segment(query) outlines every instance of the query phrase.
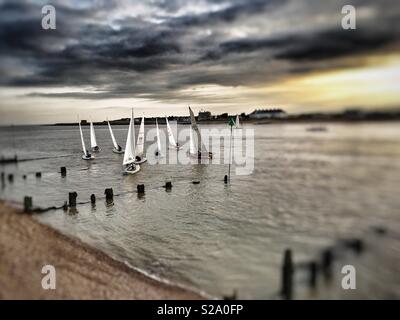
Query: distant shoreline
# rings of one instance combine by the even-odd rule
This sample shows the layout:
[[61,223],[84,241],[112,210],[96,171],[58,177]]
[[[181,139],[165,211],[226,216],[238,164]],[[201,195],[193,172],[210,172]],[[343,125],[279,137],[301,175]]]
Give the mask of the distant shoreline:
[[[309,125],[317,124],[340,123],[360,123],[381,122],[379,123],[388,122],[399,122],[400,118],[390,119],[260,119],[242,120],[240,124],[264,125],[265,124],[311,124]],[[223,120],[216,120],[198,121],[198,124],[228,124],[228,119]],[[78,123],[58,123],[56,124],[43,124],[38,126],[78,126]],[[114,126],[122,125],[126,126],[130,125],[128,121],[117,120],[116,122],[110,121],[110,124]],[[149,118],[145,120],[145,125],[155,125],[155,118]],[[106,126],[108,122],[94,122],[94,125],[101,126]],[[190,123],[182,122],[177,121],[179,125],[190,125]],[[82,126],[89,126],[89,123],[85,124],[82,124]],[[164,125],[164,123],[159,122],[159,125]],[[138,123],[135,120],[135,124],[140,124]]]
[[[0,299],[145,299],[205,299],[198,294],[172,285],[156,281],[130,268],[124,264],[113,259],[100,251],[88,246],[79,240],[68,237],[36,220],[31,216],[0,201],[0,251],[2,255],[0,262]],[[41,281],[44,276],[41,272],[42,267],[48,264],[54,265],[56,272],[56,290],[44,290],[41,286]]]

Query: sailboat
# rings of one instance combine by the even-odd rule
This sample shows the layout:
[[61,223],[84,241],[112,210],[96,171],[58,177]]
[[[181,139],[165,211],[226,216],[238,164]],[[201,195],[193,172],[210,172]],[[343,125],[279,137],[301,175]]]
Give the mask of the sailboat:
[[114,147],[113,152],[119,154],[123,154],[124,152],[124,151],[118,144],[113,133],[109,120],[108,122],[107,120],[108,124],[108,125],[110,133]]
[[136,154],[135,145],[135,133],[134,122],[133,109],[132,111],[131,118],[129,126],[124,155],[123,163],[124,167],[125,165],[124,172],[128,174],[133,174],[137,173],[140,169],[140,165],[136,164],[135,161],[135,152]]
[[235,129],[242,129],[242,127],[239,121],[239,115],[237,115],[236,118],[235,125]]
[[135,163],[139,164],[143,163],[147,161],[146,157],[144,155],[144,117],[142,117],[141,123],[138,135],[138,138],[136,146],[136,158]]
[[93,122],[91,120],[90,125],[90,131],[91,147],[93,152],[99,152],[100,150],[99,146],[97,144],[96,136],[95,134]]
[[83,152],[82,159],[86,160],[90,160],[95,159],[95,157],[89,153],[86,147],[83,136],[81,125],[80,121],[79,124],[79,126],[81,139],[82,147]]
[[[196,122],[193,112],[189,105],[189,111],[191,120],[190,141],[190,147],[189,154],[191,157],[195,157],[198,159],[212,159],[212,154],[211,152],[207,152],[203,146],[201,135],[200,131]],[[196,131],[197,137],[197,153],[195,150],[193,137],[192,130]]]
[[174,136],[167,117],[165,117],[166,121],[168,136],[169,144],[169,148],[179,151],[181,148],[182,150],[182,146],[179,145],[179,143],[176,143]]
[[160,138],[158,122],[157,117],[156,119],[156,128],[157,144],[157,149],[155,153],[155,156],[159,158],[161,158],[163,156],[161,152],[161,142]]

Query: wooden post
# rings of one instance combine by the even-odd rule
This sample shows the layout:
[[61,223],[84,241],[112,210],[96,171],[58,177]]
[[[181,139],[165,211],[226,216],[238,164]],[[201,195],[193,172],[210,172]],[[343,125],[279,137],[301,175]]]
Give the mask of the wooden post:
[[42,173],[40,172],[36,172],[36,175],[35,173],[36,178],[41,178],[42,177]]
[[92,204],[95,204],[96,202],[96,198],[95,194],[92,194],[90,198]]
[[75,192],[70,192],[69,195],[69,207],[74,208],[76,207],[76,203],[77,193]]
[[230,175],[231,167],[232,151],[232,137],[233,129],[233,125],[231,125],[230,128],[231,133],[230,136],[230,144],[229,157],[229,161],[228,176],[227,181],[230,182]]
[[26,180],[27,178],[27,176],[25,175],[23,175],[23,180]]
[[32,211],[33,201],[32,202],[32,197],[25,196],[24,199],[24,212],[27,212],[28,213]]
[[9,174],[8,177],[8,181],[11,183],[13,183],[14,179],[14,175],[13,174]]
[[317,283],[317,276],[318,270],[317,263],[313,261],[309,263],[309,273],[310,271],[309,285],[311,288],[315,288]]
[[284,256],[282,268],[282,287],[281,292],[282,298],[286,300],[291,300],[292,298],[293,286],[293,278],[294,268],[292,258],[292,252],[290,249],[286,249],[284,253]]
[[112,188],[108,188],[106,189],[105,190],[106,200],[109,201],[113,201],[113,190]]
[[227,184],[228,182],[228,175],[225,175],[224,178],[224,183]]
[[61,174],[61,176],[64,177],[68,174],[67,173],[66,167],[62,167],[60,168]]
[[328,279],[332,277],[333,260],[334,258],[333,254],[332,249],[328,248],[322,252],[322,269],[326,279]]
[[137,186],[137,190],[138,194],[144,194],[145,192],[145,188],[144,184],[138,184]]
[[169,180],[168,182],[166,182],[165,186],[166,190],[170,190],[172,188],[172,184]]

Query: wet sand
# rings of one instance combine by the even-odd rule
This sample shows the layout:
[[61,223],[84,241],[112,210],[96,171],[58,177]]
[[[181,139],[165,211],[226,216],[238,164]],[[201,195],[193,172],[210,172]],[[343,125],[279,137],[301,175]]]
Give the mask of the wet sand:
[[[105,254],[86,245],[78,240],[67,237],[49,227],[38,222],[29,215],[0,202],[0,299],[158,299],[201,299],[202,297],[186,290],[155,281],[131,269],[122,263],[114,260]],[[44,290],[41,285],[42,279],[45,275],[41,273],[42,267],[48,264],[53,265],[56,270],[56,290]]]

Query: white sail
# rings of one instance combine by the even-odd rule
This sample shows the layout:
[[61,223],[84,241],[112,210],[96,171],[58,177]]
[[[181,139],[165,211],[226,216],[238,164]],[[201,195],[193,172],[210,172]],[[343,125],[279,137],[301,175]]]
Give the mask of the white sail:
[[176,147],[176,142],[173,135],[171,128],[169,124],[168,118],[166,117],[167,130],[168,134],[169,144],[174,147]]
[[142,157],[144,153],[144,117],[142,117],[142,119],[138,135],[138,138],[136,148],[136,156]]
[[79,124],[80,133],[81,139],[82,147],[84,155],[87,156],[87,152],[84,140],[82,130],[80,122]]
[[93,122],[91,120],[90,125],[90,130],[91,144],[91,148],[93,148],[97,147],[96,135],[95,134]]
[[157,146],[158,150],[157,150],[160,155],[161,152],[161,143],[159,131],[159,128],[157,118],[156,120],[156,128],[157,142]]
[[127,165],[132,163],[135,162],[135,134],[134,121],[133,110],[132,113],[128,131],[128,134],[126,143],[124,157],[123,161],[123,165]]
[[196,151],[193,138],[193,132],[192,128],[188,129],[190,130],[190,142],[189,151],[191,155],[195,155],[197,154]]
[[191,124],[192,128],[197,134],[197,138],[198,146],[197,144],[198,150],[198,152],[202,153],[202,140],[201,136],[200,131],[196,122],[194,114],[190,107],[189,108],[190,116],[191,120]]
[[239,115],[236,116],[235,126],[237,129],[241,128],[241,126],[239,120]]
[[109,121],[108,120],[108,125],[109,129],[113,144],[115,149],[118,150],[119,148],[119,147],[114,135]]

